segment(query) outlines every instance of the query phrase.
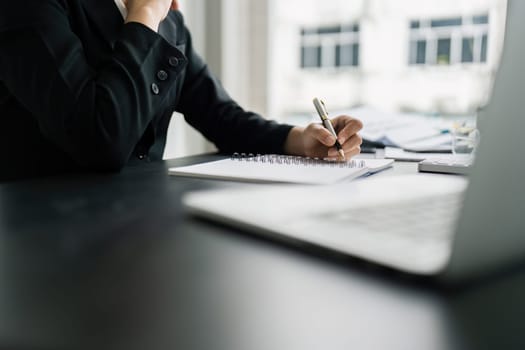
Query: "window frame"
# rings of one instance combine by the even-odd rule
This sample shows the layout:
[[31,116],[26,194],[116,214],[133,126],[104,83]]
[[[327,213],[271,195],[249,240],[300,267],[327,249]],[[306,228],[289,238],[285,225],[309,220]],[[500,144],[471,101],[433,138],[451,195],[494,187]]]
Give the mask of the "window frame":
[[[463,17],[458,17],[415,19],[411,19],[408,24],[409,36],[409,44],[408,65],[412,67],[423,66],[442,66],[465,65],[484,65],[488,64],[488,55],[489,29],[490,19],[489,14],[475,14],[475,15]],[[463,61],[463,40],[473,38],[472,57],[473,61]],[[439,55],[439,43],[450,39],[448,60],[440,62]],[[423,63],[418,50],[418,45],[424,41],[426,48]]]
[[[303,27],[300,31],[300,62],[299,67],[303,70],[327,70],[354,69],[360,67],[360,25],[357,23],[343,23],[335,25],[328,25],[313,27]],[[309,61],[305,54],[307,50],[317,51],[317,59],[310,60],[315,64],[305,64]],[[343,48],[350,48],[350,60],[343,58]]]

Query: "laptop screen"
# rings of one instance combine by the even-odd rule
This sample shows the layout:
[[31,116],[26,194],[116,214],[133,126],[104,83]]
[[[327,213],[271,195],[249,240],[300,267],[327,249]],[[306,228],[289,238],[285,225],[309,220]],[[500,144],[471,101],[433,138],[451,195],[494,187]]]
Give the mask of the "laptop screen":
[[454,244],[450,273],[457,276],[468,274],[481,274],[508,264],[515,263],[525,257],[525,221],[523,217],[525,205],[525,157],[522,152],[525,148],[525,79],[524,67],[525,57],[525,45],[523,44],[525,1],[519,0],[508,1],[506,28],[502,59],[496,78],[491,98],[486,108],[478,115],[481,132],[481,142],[479,152],[473,170],[463,212]]

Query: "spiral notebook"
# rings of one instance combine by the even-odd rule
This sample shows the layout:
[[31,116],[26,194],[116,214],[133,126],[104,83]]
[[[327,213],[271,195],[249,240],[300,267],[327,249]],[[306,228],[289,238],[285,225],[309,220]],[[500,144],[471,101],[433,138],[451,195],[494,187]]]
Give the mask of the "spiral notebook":
[[341,162],[293,156],[273,155],[235,155],[231,158],[188,166],[169,168],[169,175],[229,180],[247,182],[296,183],[305,184],[330,184],[338,182],[351,180],[361,176],[374,173],[392,166],[394,160],[382,159],[360,159]]

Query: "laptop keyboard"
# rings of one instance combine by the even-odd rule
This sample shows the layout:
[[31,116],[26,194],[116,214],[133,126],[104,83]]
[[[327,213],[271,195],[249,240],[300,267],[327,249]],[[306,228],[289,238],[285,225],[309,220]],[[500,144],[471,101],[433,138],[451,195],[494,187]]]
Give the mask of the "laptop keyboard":
[[463,200],[462,192],[427,198],[421,198],[392,203],[376,205],[368,207],[352,208],[335,212],[321,214],[321,220],[327,225],[327,229],[344,228],[348,230],[358,227],[371,234],[378,235],[399,235],[417,240],[424,239],[449,239],[454,230]]
[[453,237],[463,201],[463,191],[451,194],[437,195],[371,205],[364,207],[345,207],[342,203],[336,211],[312,214],[295,221],[287,221],[286,228],[278,227],[277,232],[284,232],[290,236],[367,260],[417,273],[434,273],[443,268],[449,256]]

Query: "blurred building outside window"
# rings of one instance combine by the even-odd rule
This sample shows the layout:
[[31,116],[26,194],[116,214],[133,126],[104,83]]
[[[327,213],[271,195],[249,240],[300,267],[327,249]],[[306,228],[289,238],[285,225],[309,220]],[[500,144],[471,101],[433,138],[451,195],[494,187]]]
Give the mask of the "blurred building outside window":
[[[305,123],[316,117],[311,111],[311,99],[315,96],[322,97],[332,111],[344,111],[362,107],[372,108],[389,113],[413,113],[436,116],[471,116],[488,101],[503,42],[506,0],[326,0],[321,2],[313,0],[270,0],[269,33],[270,96],[268,110],[271,117],[294,123]],[[350,28],[356,26],[352,44],[357,45],[353,55],[352,65],[337,65],[338,50],[334,48],[340,40],[342,28]]]

